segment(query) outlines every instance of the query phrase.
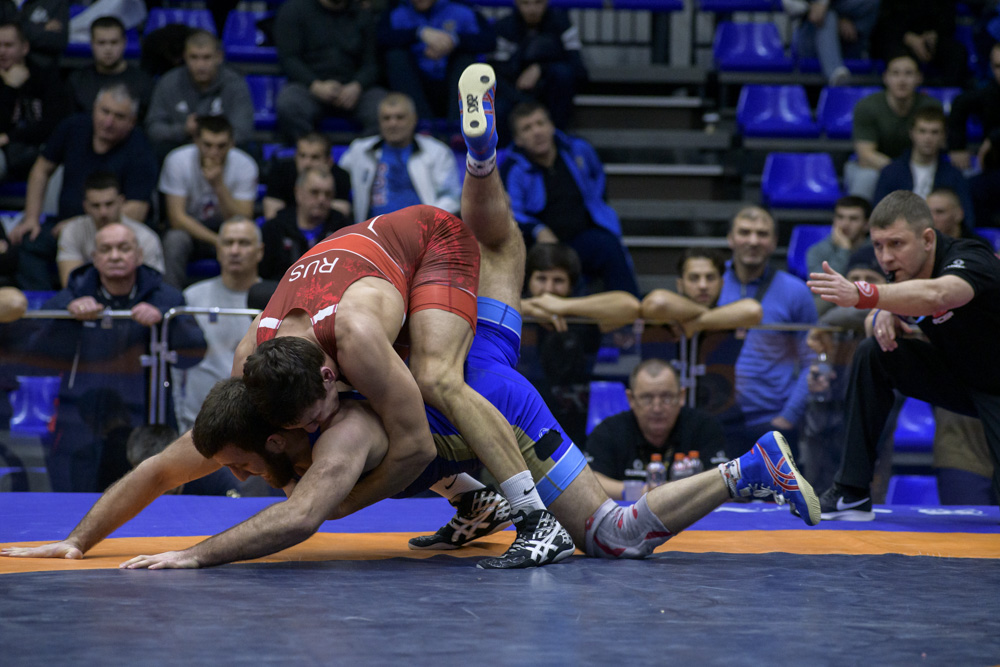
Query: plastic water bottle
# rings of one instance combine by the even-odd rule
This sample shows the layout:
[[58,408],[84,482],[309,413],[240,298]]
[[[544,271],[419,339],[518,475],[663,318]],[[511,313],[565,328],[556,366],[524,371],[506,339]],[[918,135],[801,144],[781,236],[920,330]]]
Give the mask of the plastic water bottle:
[[651,459],[646,469],[647,476],[646,477],[647,488],[650,490],[665,483],[667,476],[666,468],[662,460],[662,455],[658,453],[651,454]]
[[825,388],[812,394],[813,400],[817,402],[828,402],[832,397],[832,369],[827,357],[826,353],[819,353],[816,363],[812,370],[813,377],[813,381],[818,382],[824,381]]
[[676,481],[691,476],[691,472],[684,453],[682,452],[677,452],[674,456],[674,460],[670,468],[670,477],[671,481]]
[[691,476],[696,475],[704,471],[704,465],[700,458],[699,452],[693,450],[688,452],[687,461]]

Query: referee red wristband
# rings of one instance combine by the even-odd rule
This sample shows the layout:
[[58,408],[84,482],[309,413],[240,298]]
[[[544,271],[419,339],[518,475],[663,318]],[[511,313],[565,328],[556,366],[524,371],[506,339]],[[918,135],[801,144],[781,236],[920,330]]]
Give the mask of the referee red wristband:
[[863,281],[858,281],[853,284],[858,288],[859,298],[855,308],[867,310],[876,306],[879,300],[879,293],[876,285]]

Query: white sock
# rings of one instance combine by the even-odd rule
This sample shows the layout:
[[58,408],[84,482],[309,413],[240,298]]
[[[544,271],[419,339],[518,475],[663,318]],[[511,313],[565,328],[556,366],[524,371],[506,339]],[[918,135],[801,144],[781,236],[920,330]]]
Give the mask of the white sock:
[[431,490],[449,500],[452,500],[463,493],[470,491],[475,491],[486,487],[476,479],[465,473],[461,473],[453,476],[445,477],[429,488]]
[[545,508],[541,500],[529,471],[524,471],[501,483],[501,491],[511,506],[511,510],[514,514],[521,509],[532,510]]
[[467,153],[467,168],[468,172],[477,177],[484,177],[490,174],[496,168],[496,154],[495,150],[491,157],[484,161],[477,160]]
[[734,499],[740,497],[737,488],[737,483],[741,477],[741,472],[739,459],[735,459],[725,463],[718,465],[718,469],[723,478],[728,488],[730,497]]

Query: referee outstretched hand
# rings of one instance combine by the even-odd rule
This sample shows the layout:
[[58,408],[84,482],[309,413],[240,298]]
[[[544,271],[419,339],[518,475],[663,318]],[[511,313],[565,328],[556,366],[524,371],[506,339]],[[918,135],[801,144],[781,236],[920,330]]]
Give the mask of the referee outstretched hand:
[[843,307],[853,307],[857,305],[861,296],[857,285],[849,281],[842,275],[830,267],[825,260],[822,265],[823,273],[810,273],[807,283],[813,293],[819,296],[824,300]]

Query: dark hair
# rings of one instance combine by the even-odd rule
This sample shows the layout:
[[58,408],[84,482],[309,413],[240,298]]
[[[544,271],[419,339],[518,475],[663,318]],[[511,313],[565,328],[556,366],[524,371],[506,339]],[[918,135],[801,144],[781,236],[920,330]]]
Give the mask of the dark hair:
[[124,38],[126,30],[124,24],[117,17],[108,15],[109,16],[102,16],[96,19],[91,23],[90,30],[91,37],[93,37],[95,30],[100,29],[117,28]]
[[534,272],[556,269],[562,269],[568,274],[571,285],[571,289],[575,288],[581,272],[581,263],[576,251],[564,244],[536,243],[527,254],[525,276],[528,281]]
[[88,175],[84,182],[84,191],[99,190],[114,188],[117,192],[121,193],[121,187],[119,179],[114,173],[107,171],[95,171]]
[[316,143],[320,143],[325,147],[325,151],[330,152],[332,145],[330,139],[325,135],[319,132],[311,131],[300,136],[296,140],[296,147],[299,142]]
[[168,425],[162,424],[141,425],[132,431],[128,438],[126,445],[127,458],[132,467],[136,467],[143,461],[161,452],[178,437],[176,430]]
[[910,129],[914,129],[918,122],[933,122],[940,123],[944,128],[947,123],[947,118],[942,108],[937,106],[928,106],[918,109],[914,114],[910,123]]
[[722,253],[715,249],[700,247],[693,247],[685,250],[682,254],[677,263],[677,274],[683,278],[684,268],[688,260],[696,258],[701,258],[708,259],[718,271],[721,276],[725,271],[725,259]]
[[185,50],[191,46],[212,46],[217,50],[221,50],[221,42],[214,34],[204,29],[195,29],[189,33],[184,42]]
[[902,45],[900,45],[890,51],[885,59],[885,63],[886,71],[894,59],[907,58],[917,67],[918,72],[922,71],[920,62],[916,56],[910,48]]
[[961,199],[957,192],[954,189],[946,187],[935,187],[927,196],[936,195],[948,197],[950,199],[960,208],[964,209]]
[[872,211],[872,205],[868,199],[855,195],[847,195],[837,200],[833,208],[861,208],[866,221],[870,216]]
[[885,229],[894,224],[897,219],[903,218],[914,231],[919,233],[924,229],[933,228],[933,219],[929,208],[924,199],[910,191],[902,190],[897,190],[884,197],[874,209],[870,217],[870,227],[874,229]]
[[534,100],[518,103],[511,111],[509,118],[509,127],[513,135],[516,133],[516,125],[518,121],[540,110],[544,112],[547,118],[551,118],[549,112],[545,105],[540,102]]
[[224,115],[202,115],[197,117],[196,121],[198,136],[203,130],[215,134],[226,133],[233,137],[233,128],[229,120]]
[[0,24],[0,28],[10,28],[14,29],[18,37],[19,41],[23,43],[28,41],[22,25],[18,22],[14,21],[2,21]]
[[263,343],[248,357],[243,367],[244,381],[249,391],[250,398],[267,420],[281,426],[292,425],[309,406],[327,395],[321,372],[325,355],[317,345],[299,336],[282,336]]
[[777,223],[770,211],[762,205],[752,204],[742,206],[733,217],[730,221],[728,228],[727,235],[732,233],[735,227],[735,221],[742,219],[752,220],[763,219],[770,221],[772,233],[777,234]]
[[229,444],[248,452],[261,453],[269,436],[278,430],[263,417],[252,401],[247,387],[241,378],[227,378],[217,382],[205,398],[192,430],[192,436],[195,448],[206,458],[211,458]]
[[679,385],[680,381],[679,375],[677,371],[670,362],[659,358],[649,358],[642,361],[634,367],[629,376],[629,389],[633,389],[637,377],[640,372],[645,372],[652,376],[659,376],[665,368],[673,374]]

